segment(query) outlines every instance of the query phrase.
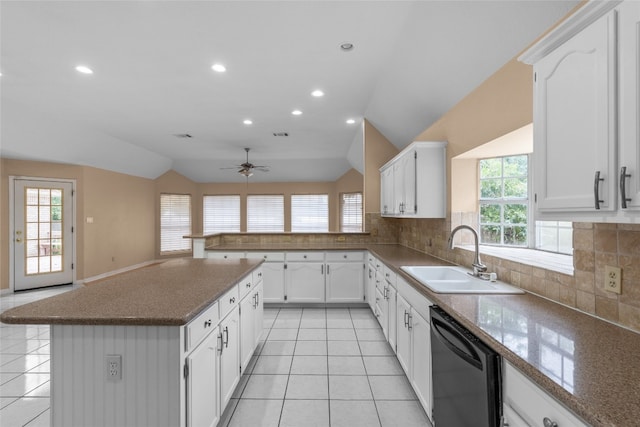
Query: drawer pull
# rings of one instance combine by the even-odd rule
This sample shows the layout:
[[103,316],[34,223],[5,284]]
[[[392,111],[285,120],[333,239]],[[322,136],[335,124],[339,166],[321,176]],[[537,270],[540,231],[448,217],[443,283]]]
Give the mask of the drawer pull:
[[303,255],[303,258],[306,259],[307,259],[307,255]]
[[262,277],[262,272],[260,272],[259,274],[258,272],[258,277]]
[[211,327],[212,323],[212,322],[210,319],[204,322],[204,328]]
[[343,258],[346,259],[347,259],[347,255],[343,255]]
[[558,424],[547,417],[546,416],[543,420],[543,423],[544,427],[558,427]]
[[251,287],[251,283],[249,282],[247,283],[246,284],[246,288],[250,288]]
[[231,297],[233,298],[229,298],[231,299],[229,300],[231,304],[234,304],[236,301],[235,297]]

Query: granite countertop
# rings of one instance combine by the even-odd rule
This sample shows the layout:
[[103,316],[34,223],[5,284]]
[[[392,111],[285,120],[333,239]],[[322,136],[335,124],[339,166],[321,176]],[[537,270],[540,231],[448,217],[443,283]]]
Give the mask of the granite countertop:
[[245,259],[223,260],[181,258],[121,274],[92,285],[5,311],[0,317],[3,323],[34,324],[80,324],[103,325],[183,325],[187,323],[241,279],[261,264],[263,260],[251,260]]
[[292,244],[260,246],[256,245],[223,245],[208,249],[257,251],[276,250],[369,250],[433,303],[438,305],[536,383],[592,426],[640,426],[640,334],[631,331],[532,294],[505,295],[440,294],[432,292],[399,268],[404,265],[451,265],[448,262],[399,245],[364,244]]

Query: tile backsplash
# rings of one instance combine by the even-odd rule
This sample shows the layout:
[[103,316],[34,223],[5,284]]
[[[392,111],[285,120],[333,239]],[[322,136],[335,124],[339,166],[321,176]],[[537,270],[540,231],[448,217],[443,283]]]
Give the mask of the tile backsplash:
[[[489,270],[496,272],[501,280],[531,292],[631,329],[640,332],[640,224],[573,223],[574,276],[568,275],[484,254],[482,260]],[[382,230],[397,230],[400,244],[470,268],[474,256],[471,251],[459,249],[449,250],[446,246],[451,227],[465,222],[465,214],[453,214],[451,219],[404,219],[370,218],[371,223],[392,223],[392,225],[379,225]],[[622,293],[618,295],[604,290],[604,269],[606,265],[622,267]]]

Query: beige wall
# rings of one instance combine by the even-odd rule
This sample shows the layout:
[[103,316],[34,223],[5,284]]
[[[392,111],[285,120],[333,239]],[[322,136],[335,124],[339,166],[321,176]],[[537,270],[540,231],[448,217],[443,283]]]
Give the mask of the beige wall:
[[[141,178],[89,167],[53,163],[5,159],[0,159],[1,170],[0,219],[0,234],[2,242],[9,242],[9,176],[17,176],[62,179],[72,179],[76,181],[76,227],[75,231],[76,253],[76,279],[80,280],[154,259],[155,225],[153,212],[155,208],[152,180]],[[9,245],[3,243],[0,250],[0,289],[9,289]],[[93,217],[94,223],[86,224],[86,217]]]
[[372,124],[365,120],[364,129],[364,213],[375,213],[380,212],[380,177],[379,168],[395,156],[399,151],[393,144],[388,141],[386,137],[379,132]]

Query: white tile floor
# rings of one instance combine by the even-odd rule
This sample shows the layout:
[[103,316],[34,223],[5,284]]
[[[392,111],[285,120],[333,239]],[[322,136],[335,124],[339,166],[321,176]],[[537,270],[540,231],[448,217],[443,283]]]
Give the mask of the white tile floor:
[[[218,427],[319,426],[346,427],[429,426],[428,420],[390,347],[386,342],[377,321],[369,309],[335,309],[265,308],[264,339],[260,344],[247,372],[243,377]],[[49,426],[49,327],[40,325],[0,325],[0,426]],[[22,304],[68,291],[71,286],[0,296],[0,311]]]

